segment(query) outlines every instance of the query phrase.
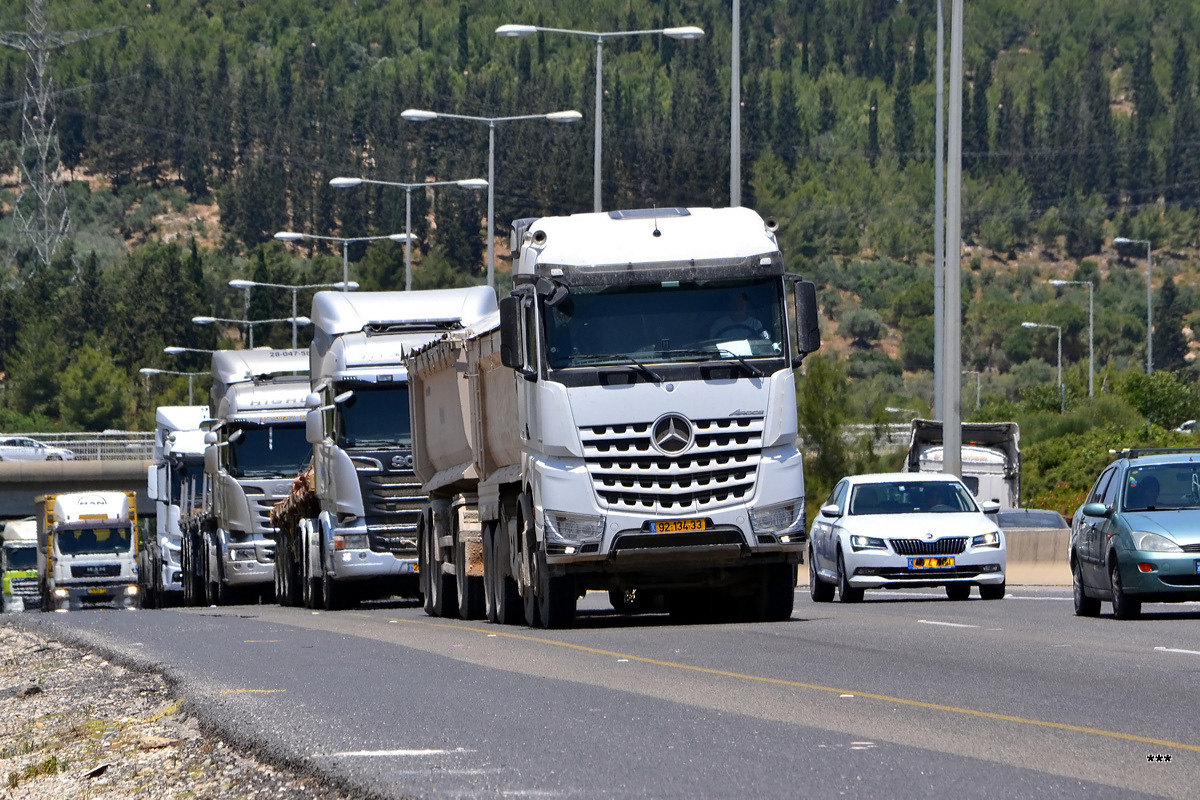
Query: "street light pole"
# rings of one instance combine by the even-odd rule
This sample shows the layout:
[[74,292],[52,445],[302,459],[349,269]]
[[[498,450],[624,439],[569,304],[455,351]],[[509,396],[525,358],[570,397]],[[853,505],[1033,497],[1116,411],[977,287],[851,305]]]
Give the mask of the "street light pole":
[[[522,115],[502,117],[483,117],[414,109],[407,109],[400,114],[402,118],[411,122],[422,122],[440,118],[465,120],[486,123],[489,127],[487,234],[488,249],[487,264],[487,286],[494,288],[495,284],[494,274],[495,268],[494,243],[494,197],[495,177],[494,173],[495,125],[501,122],[542,119],[554,122],[571,123],[581,120],[582,116],[578,111],[571,110],[541,114]],[[520,35],[538,30],[529,26],[500,26],[533,29],[517,34],[508,33],[500,34],[505,36]]]
[[1146,371],[1147,375],[1153,375],[1152,348],[1152,257],[1151,241],[1142,239],[1131,239],[1123,237],[1118,237],[1113,240],[1115,245],[1122,246],[1140,244],[1144,244],[1146,248],[1147,271],[1146,284],[1147,310],[1147,324]]
[[1062,327],[1055,325],[1030,322],[1022,322],[1022,326],[1028,329],[1040,328],[1053,329],[1057,331],[1057,369],[1058,383],[1060,391],[1060,413],[1065,413],[1065,386],[1063,382],[1062,369]]
[[311,319],[305,316],[293,317],[256,320],[223,318],[219,318],[207,316],[197,316],[192,318],[193,323],[201,325],[220,323],[242,325],[247,327],[249,334],[250,349],[253,349],[253,326],[259,324],[271,324],[289,322],[293,324],[293,332],[296,325],[306,325],[311,324]]
[[139,373],[147,376],[158,375],[164,375],[183,376],[188,378],[188,406],[193,404],[194,391],[194,386],[193,382],[195,377],[207,375],[210,373],[204,372],[188,372],[165,370],[147,367],[139,369]]
[[[320,289],[324,288],[341,289],[345,291],[356,290],[358,286],[357,282],[344,281],[336,283],[303,284],[299,285],[270,283],[239,279],[229,280],[229,285],[233,288],[241,288],[245,290],[248,298],[251,287],[256,287],[284,289],[292,291],[292,350],[298,349],[298,325],[300,320],[308,320],[304,317],[298,317],[298,291],[306,289]],[[251,349],[253,349],[252,326],[251,327]]]
[[602,158],[602,88],[603,44],[605,39],[620,37],[660,34],[679,40],[692,40],[701,38],[705,35],[703,29],[692,26],[644,30],[601,32],[553,28],[529,25],[507,24],[498,27],[495,32],[503,38],[518,38],[538,32],[558,33],[581,36],[594,39],[596,44],[595,82],[594,167],[594,212],[602,211],[601,192]]
[[285,242],[298,242],[306,239],[311,240],[337,242],[342,245],[343,253],[343,279],[340,284],[343,291],[350,291],[351,286],[357,288],[358,284],[350,281],[348,277],[348,247],[354,243],[387,240],[395,242],[406,241],[408,234],[393,234],[372,236],[350,237],[327,236],[289,231],[281,231],[274,234],[273,238]]
[[1089,293],[1089,397],[1094,397],[1094,283],[1090,281],[1058,280],[1049,280],[1050,285],[1058,286],[1077,285],[1087,285]]

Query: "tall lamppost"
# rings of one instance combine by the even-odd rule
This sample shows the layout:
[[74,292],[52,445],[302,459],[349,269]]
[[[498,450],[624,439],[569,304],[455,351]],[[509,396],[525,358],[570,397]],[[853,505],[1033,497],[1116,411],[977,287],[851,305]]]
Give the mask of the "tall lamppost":
[[1151,288],[1152,266],[1152,255],[1151,242],[1147,240],[1118,237],[1113,240],[1115,245],[1124,246],[1142,244],[1146,245],[1147,275],[1146,284],[1147,306],[1147,320],[1146,371],[1148,376],[1153,373],[1152,358],[1152,293]]
[[580,120],[582,116],[579,111],[572,110],[538,114],[500,117],[481,117],[407,108],[401,115],[403,119],[413,122],[422,122],[440,118],[465,120],[486,123],[489,128],[487,233],[488,256],[487,271],[487,286],[494,288],[494,209],[495,183],[494,166],[495,144],[495,126],[502,122],[529,120],[544,120],[563,123],[572,123]]
[[229,287],[248,290],[254,287],[275,288],[291,290],[292,294],[292,349],[297,349],[298,338],[297,333],[300,318],[297,313],[298,292],[302,290],[327,288],[340,289],[344,291],[350,291],[358,289],[358,284],[352,281],[345,283],[341,282],[295,285],[279,284],[239,279],[229,280]]
[[189,372],[165,370],[147,367],[139,369],[139,373],[147,376],[156,375],[161,375],[184,376],[188,378],[188,405],[193,405],[193,381],[195,377],[208,375],[211,373],[205,372]]
[[166,346],[163,350],[164,353],[173,355],[185,353],[202,353],[211,355],[216,350],[197,348],[192,348],[177,346]]
[[329,181],[329,185],[335,188],[347,188],[365,184],[399,187],[404,189],[406,198],[405,257],[406,270],[405,275],[405,291],[412,291],[412,269],[411,248],[413,237],[411,233],[411,203],[413,189],[450,185],[473,189],[486,188],[489,184],[485,179],[471,179],[421,182],[417,183],[396,182],[349,177],[335,177]]
[[352,283],[348,276],[348,253],[350,245],[354,243],[386,240],[399,242],[408,240],[408,234],[397,233],[388,235],[353,237],[344,237],[328,236],[286,231],[281,231],[274,234],[276,240],[287,242],[298,242],[302,240],[312,240],[337,242],[342,245],[343,255],[343,278],[341,283],[343,291],[350,291]]
[[497,28],[495,32],[501,37],[514,38],[527,36],[538,32],[557,33],[580,36],[594,40],[596,44],[595,85],[594,178],[594,212],[602,211],[601,197],[602,149],[601,133],[602,111],[602,58],[604,40],[612,38],[660,34],[678,40],[695,40],[703,37],[705,33],[700,27],[690,26],[643,30],[603,32],[588,31],[515,24],[506,24]]
[[1062,370],[1062,327],[1056,325],[1037,323],[1027,321],[1022,323],[1022,327],[1029,329],[1040,328],[1052,329],[1056,330],[1058,335],[1057,356],[1057,365],[1058,383],[1060,391],[1060,413],[1065,413],[1065,387],[1063,383]]
[[294,325],[306,325],[311,324],[311,320],[304,316],[296,317],[256,320],[221,318],[206,316],[198,316],[191,319],[193,323],[201,325],[221,323],[245,326],[248,330],[248,344],[250,349],[254,349],[253,326],[259,324],[290,323]]
[[1088,281],[1060,280],[1054,279],[1047,282],[1058,287],[1072,285],[1087,285],[1089,293],[1089,397],[1094,397],[1094,282]]

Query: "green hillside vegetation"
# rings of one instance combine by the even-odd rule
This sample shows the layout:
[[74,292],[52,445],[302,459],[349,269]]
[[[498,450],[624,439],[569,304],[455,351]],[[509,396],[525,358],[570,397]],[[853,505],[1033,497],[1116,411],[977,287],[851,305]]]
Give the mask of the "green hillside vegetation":
[[[90,3],[47,3],[48,31],[117,30],[56,49],[51,56],[57,131],[73,230],[49,265],[39,264],[16,224],[26,75],[25,53],[0,49],[0,248],[7,268],[0,294],[0,429],[147,428],[157,404],[186,402],[187,379],[138,376],[139,367],[204,371],[203,356],[165,356],[165,344],[203,349],[249,344],[238,327],[196,327],[192,315],[258,319],[290,316],[290,292],[232,291],[231,277],[286,284],[340,281],[343,255],[336,243],[285,247],[271,238],[280,229],[351,238],[404,231],[405,192],[389,187],[330,188],[329,178],[346,175],[405,182],[487,177],[488,126],[464,121],[405,122],[406,107],[486,117],[579,109],[581,123],[513,122],[496,125],[496,231],[502,257],[513,218],[591,210],[594,44],[559,33],[503,40],[493,30],[506,22],[605,32],[698,24],[707,36],[689,43],[651,35],[612,40],[604,48],[604,206],[725,205],[729,181],[730,5],[714,0],[596,0],[591,3],[169,0],[98,0]],[[1198,319],[1200,14],[1190,1],[1131,4],[1125,0],[980,0],[966,4],[964,114],[963,397],[969,419],[1015,419],[1023,425],[1027,502],[1070,506],[1112,447],[1180,439],[1170,429],[1199,414],[1191,336]],[[800,384],[826,416],[805,417],[812,458],[809,497],[814,499],[839,470],[893,469],[895,456],[841,443],[839,424],[903,422],[889,407],[928,414],[932,397],[935,0],[742,0],[742,202],[780,220],[780,240],[791,269],[818,281],[826,345]],[[486,193],[449,187],[413,193],[416,289],[484,282]],[[404,247],[379,242],[349,248],[350,272],[366,291],[403,288]],[[1146,377],[1146,248],[1114,249],[1114,237],[1150,241],[1153,249],[1154,376]],[[1088,397],[1088,287],[1051,287],[1050,279],[1094,282],[1095,398]],[[1061,326],[1067,414],[1059,413],[1056,335],[1022,321]],[[288,345],[288,325],[256,327],[255,344]],[[0,12],[0,30],[23,30],[24,10],[15,2]],[[500,259],[498,289],[507,291],[507,263]]]

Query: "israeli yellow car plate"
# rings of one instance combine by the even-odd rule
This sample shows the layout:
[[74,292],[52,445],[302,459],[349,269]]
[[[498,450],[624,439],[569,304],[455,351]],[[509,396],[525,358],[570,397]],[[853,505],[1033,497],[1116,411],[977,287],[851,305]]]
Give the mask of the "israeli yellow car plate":
[[909,569],[915,570],[928,569],[941,569],[954,568],[955,561],[954,557],[934,557],[930,558],[909,558]]
[[90,594],[105,594],[108,590],[104,587],[92,587],[88,589]]
[[707,520],[702,518],[698,519],[664,520],[651,523],[651,531],[655,533],[670,533],[700,531],[706,530],[707,524]]

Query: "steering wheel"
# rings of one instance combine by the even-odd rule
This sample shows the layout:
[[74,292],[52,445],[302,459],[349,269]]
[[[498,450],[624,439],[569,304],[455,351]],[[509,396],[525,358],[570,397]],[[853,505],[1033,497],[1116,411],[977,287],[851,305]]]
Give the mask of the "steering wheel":
[[747,335],[745,338],[754,338],[758,335],[758,331],[751,326],[743,323],[730,323],[714,333],[713,338],[719,339],[727,334],[727,332],[739,330],[744,330]]

